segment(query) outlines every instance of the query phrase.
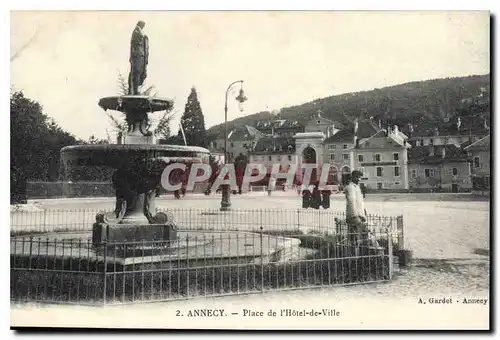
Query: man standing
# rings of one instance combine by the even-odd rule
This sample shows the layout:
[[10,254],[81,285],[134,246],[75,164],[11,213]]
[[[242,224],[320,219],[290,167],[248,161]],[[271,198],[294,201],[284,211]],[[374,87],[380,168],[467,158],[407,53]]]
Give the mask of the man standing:
[[145,21],[139,21],[136,26],[132,34],[131,40],[130,57],[131,70],[129,76],[129,95],[138,95],[138,89],[144,82],[147,76],[147,68],[149,53],[149,48],[148,37],[143,32],[145,25]]
[[380,248],[379,247],[378,243],[374,237],[370,237],[370,233],[367,227],[367,221],[366,210],[364,206],[364,199],[362,191],[360,187],[359,182],[363,175],[360,171],[356,170],[351,173],[351,177],[344,190],[346,197],[346,220],[349,230],[349,235],[351,241],[355,246],[360,235],[362,243],[365,244],[369,241],[372,247]]

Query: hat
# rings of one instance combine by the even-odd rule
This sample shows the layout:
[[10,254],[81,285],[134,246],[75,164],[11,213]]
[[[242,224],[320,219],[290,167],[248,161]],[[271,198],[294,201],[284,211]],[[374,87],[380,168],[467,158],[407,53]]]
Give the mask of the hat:
[[353,172],[352,170],[351,177],[355,178],[353,177],[363,177],[363,173],[362,172],[358,170],[354,170]]

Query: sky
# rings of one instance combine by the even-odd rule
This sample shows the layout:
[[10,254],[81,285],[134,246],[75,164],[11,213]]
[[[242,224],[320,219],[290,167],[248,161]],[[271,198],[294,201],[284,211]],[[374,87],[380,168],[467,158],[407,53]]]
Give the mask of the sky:
[[146,21],[145,34],[149,36],[150,50],[147,84],[154,85],[158,96],[174,100],[175,119],[172,127],[175,132],[192,85],[196,87],[207,127],[224,122],[224,97],[227,86],[234,81],[243,80],[247,100],[241,113],[235,99],[240,86],[235,86],[229,97],[228,120],[262,111],[270,111],[341,93],[369,90],[412,81],[490,73],[490,20],[488,12],[364,12],[248,12],[84,11],[60,12],[41,11],[37,12],[11,12],[11,56],[17,55],[11,62],[11,88],[23,91],[28,97],[41,103],[46,114],[53,118],[67,131],[86,140],[91,134],[103,139],[107,131],[114,137],[110,121],[97,104],[101,97],[116,95],[118,91],[117,79],[119,72],[128,77],[129,69],[129,43],[131,34],[138,20]]

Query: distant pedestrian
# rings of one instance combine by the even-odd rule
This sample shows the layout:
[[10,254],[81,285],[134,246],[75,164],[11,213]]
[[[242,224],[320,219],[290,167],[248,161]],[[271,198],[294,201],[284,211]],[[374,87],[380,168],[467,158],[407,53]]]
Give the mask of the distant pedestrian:
[[271,196],[271,191],[275,188],[276,184],[277,181],[275,176],[273,176],[275,175],[271,176],[268,186],[268,196]]
[[319,209],[321,205],[322,201],[321,193],[319,189],[319,183],[317,182],[316,181],[313,185],[312,193],[311,202],[310,206],[315,209]]

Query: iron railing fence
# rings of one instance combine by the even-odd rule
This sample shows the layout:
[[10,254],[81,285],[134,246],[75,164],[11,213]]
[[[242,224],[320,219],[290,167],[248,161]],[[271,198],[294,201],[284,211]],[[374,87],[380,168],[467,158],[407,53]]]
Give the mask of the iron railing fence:
[[215,296],[364,283],[391,280],[393,273],[393,239],[390,228],[373,229],[369,236],[343,229],[338,233],[304,233],[294,226],[272,230],[261,225],[258,220],[254,223],[260,231],[201,230],[189,229],[179,230],[177,241],[133,242],[91,244],[91,231],[83,230],[11,237],[11,301],[36,301],[53,303],[96,304],[107,304],[164,301],[204,296]]
[[[338,234],[346,231],[345,213],[331,210],[287,209],[256,209],[252,210],[236,209],[229,212],[221,212],[217,209],[197,208],[171,208],[167,209],[157,209],[157,211],[165,212],[172,216],[177,227],[182,230],[243,231],[271,232],[287,230],[291,230],[305,234],[321,234],[325,235]],[[71,231],[90,231],[97,215],[103,209],[41,209],[33,211],[27,211],[11,209],[11,236],[27,235],[35,233],[41,233]],[[368,228],[372,230],[390,230],[395,249],[404,249],[403,216],[385,216],[373,214],[368,214],[367,219]]]

